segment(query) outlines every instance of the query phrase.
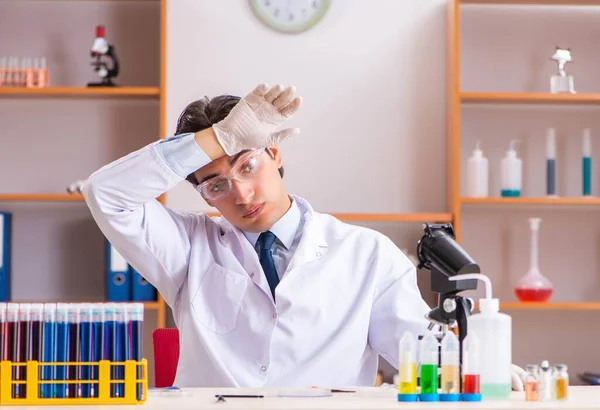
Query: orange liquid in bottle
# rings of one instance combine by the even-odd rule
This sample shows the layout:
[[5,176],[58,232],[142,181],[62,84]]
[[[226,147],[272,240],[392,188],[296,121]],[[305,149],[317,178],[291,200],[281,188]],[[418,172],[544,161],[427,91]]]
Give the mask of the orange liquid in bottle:
[[567,397],[568,383],[566,379],[558,379],[556,382],[556,399],[559,400],[563,400],[567,399]]
[[536,381],[527,381],[525,384],[525,391],[526,401],[537,401],[539,400],[538,387],[538,382]]

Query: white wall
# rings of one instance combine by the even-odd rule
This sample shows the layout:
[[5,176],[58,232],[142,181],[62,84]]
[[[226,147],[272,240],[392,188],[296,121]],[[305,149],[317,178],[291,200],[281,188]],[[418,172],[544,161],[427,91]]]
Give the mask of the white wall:
[[[316,209],[325,212],[445,212],[445,0],[396,1],[382,0],[335,0],[323,21],[311,30],[299,35],[280,34],[262,25],[254,16],[246,0],[170,0],[168,4],[167,135],[174,133],[177,117],[186,104],[205,95],[210,97],[225,93],[244,95],[260,82],[294,84],[305,100],[302,109],[289,124],[300,127],[301,135],[282,144],[288,189],[308,199]],[[168,195],[168,206],[179,209],[210,209],[186,183]]]

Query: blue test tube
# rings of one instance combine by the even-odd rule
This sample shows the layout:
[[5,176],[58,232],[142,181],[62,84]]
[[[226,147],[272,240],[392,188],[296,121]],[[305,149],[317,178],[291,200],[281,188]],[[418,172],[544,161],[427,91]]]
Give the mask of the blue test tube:
[[[56,362],[67,362],[70,342],[70,328],[68,318],[68,304],[64,303],[58,303],[56,310],[56,340],[55,344],[56,348]],[[68,380],[67,370],[67,366],[63,365],[56,366],[55,380],[64,382],[55,384],[57,398],[67,398],[67,386],[64,381]]]
[[[103,303],[96,303],[92,305],[92,361],[96,363],[100,361],[108,358],[108,354],[104,355],[105,347],[104,325],[105,319],[105,308]],[[96,383],[92,384],[91,395],[93,397],[99,397],[98,387],[99,389],[99,368],[97,363],[91,367],[90,379],[96,381]]]
[[[92,326],[93,308],[91,303],[84,303],[80,305],[80,362],[92,362],[93,356],[93,330]],[[91,374],[91,365],[82,365],[80,375],[82,381],[89,381]],[[87,383],[81,383],[81,398],[91,398],[91,384]]]
[[[56,361],[56,310],[56,304],[52,303],[46,303],[44,306],[44,314],[43,337],[42,347],[43,351],[41,361],[49,363]],[[55,366],[46,365],[48,366],[42,366],[40,379],[45,381],[54,380]],[[55,397],[54,388],[54,384],[41,384],[40,395],[43,398],[51,398]]]
[[[121,356],[119,352],[120,348],[118,341],[120,338],[118,337],[117,314],[117,304],[112,302],[105,304],[105,317],[106,319],[104,327],[105,347],[103,357],[104,360],[108,360],[112,362],[117,362]],[[121,397],[119,394],[119,386],[115,383],[111,383],[111,388],[110,397]],[[115,364],[111,363],[111,380],[118,380],[118,368]]]
[[[141,361],[142,357],[142,335],[143,325],[144,307],[143,303],[131,303],[128,307],[128,352],[127,356],[129,360]],[[136,385],[136,394],[137,400],[143,400],[143,392],[142,385],[139,381]],[[137,380],[142,380],[142,369],[139,364],[136,368],[136,376]]]
[[[68,353],[68,362],[75,362],[80,361],[80,304],[73,303],[68,305],[68,317],[70,337],[69,335],[70,343]],[[68,380],[73,381],[80,380],[80,366],[76,365],[69,365],[68,372]],[[81,384],[68,384],[68,398],[76,398],[81,397]]]
[[[124,362],[129,359],[128,354],[128,342],[129,338],[128,331],[128,322],[127,305],[124,303],[118,303],[116,311],[117,327],[116,339],[115,360],[119,362]],[[124,397],[124,382],[116,384],[117,390],[117,397]],[[117,368],[117,378],[120,380],[124,380],[124,365],[119,365]]]

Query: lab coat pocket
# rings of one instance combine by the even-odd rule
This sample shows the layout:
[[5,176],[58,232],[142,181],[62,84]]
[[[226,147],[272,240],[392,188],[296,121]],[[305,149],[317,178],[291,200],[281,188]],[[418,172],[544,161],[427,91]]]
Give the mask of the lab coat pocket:
[[225,334],[231,332],[235,327],[237,318],[248,284],[248,278],[242,275],[230,271],[217,264],[213,263],[208,269],[201,282],[192,300],[192,306],[198,321],[211,330],[219,334]]

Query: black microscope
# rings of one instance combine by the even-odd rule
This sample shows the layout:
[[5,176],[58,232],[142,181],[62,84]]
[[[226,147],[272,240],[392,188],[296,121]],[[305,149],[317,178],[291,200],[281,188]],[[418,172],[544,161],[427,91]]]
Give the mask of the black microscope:
[[[105,38],[105,26],[96,26],[96,37],[90,50],[90,54],[93,59],[91,65],[95,67],[94,70],[103,81],[97,82],[93,82],[87,83],[88,87],[112,87],[117,86],[111,80],[119,74],[119,63],[117,59],[115,49],[113,45],[108,44]],[[108,64],[104,61],[104,57],[110,59],[112,63],[112,68],[109,68]]]

